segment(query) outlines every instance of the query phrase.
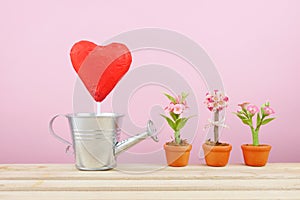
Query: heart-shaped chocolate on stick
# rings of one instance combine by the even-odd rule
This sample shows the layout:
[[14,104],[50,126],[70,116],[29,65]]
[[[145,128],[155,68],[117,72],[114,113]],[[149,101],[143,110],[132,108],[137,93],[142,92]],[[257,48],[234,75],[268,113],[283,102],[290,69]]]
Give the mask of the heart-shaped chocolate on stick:
[[74,68],[80,78],[94,99],[98,102],[103,101],[108,94],[109,94],[119,81],[129,69],[131,64],[132,60],[131,54],[129,50],[124,44],[118,43],[112,43],[106,46],[98,46],[92,42],[86,41],[80,41],[73,45],[70,53],[71,61]]

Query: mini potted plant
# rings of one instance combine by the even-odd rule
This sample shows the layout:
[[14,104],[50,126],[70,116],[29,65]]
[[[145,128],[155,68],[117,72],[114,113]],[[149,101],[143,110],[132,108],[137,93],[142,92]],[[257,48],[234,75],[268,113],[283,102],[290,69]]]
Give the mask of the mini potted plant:
[[169,166],[178,167],[186,166],[188,164],[190,152],[193,146],[187,142],[187,140],[181,138],[181,134],[180,132],[187,122],[191,117],[182,117],[182,113],[188,108],[186,100],[188,94],[183,92],[176,97],[166,94],[165,95],[170,101],[169,105],[165,107],[165,112],[169,113],[170,117],[161,114],[161,116],[165,118],[167,122],[174,132],[174,140],[171,141],[164,144],[164,148],[166,153],[167,162]]
[[[252,144],[243,144],[241,147],[243,152],[244,160],[245,164],[249,166],[264,166],[267,162],[269,154],[271,147],[270,145],[262,144],[259,143],[259,132],[262,125],[265,125],[274,120],[276,118],[269,118],[270,115],[275,113],[273,109],[270,107],[270,103],[268,101],[262,105],[260,109],[255,105],[248,103],[238,104],[241,108],[235,115],[241,119],[244,124],[250,127],[252,134]],[[255,119],[256,114],[256,124],[253,123],[253,116]]]
[[205,103],[208,109],[212,112],[213,112],[214,120],[209,119],[209,123],[204,129],[208,128],[213,127],[214,137],[214,141],[211,141],[211,139],[207,140],[202,146],[204,153],[206,163],[208,166],[221,167],[227,165],[230,156],[230,152],[232,148],[233,147],[229,144],[225,143],[221,143],[219,140],[219,128],[222,127],[228,127],[224,124],[224,120],[220,119],[220,112],[228,106],[228,103],[229,99],[225,94],[220,91],[216,90],[213,91],[206,94],[206,99],[204,103]]

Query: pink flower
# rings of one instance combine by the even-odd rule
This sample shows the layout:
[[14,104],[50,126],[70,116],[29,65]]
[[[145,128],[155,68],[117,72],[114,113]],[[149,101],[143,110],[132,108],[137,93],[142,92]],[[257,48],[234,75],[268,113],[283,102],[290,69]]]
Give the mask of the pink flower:
[[254,115],[255,114],[259,112],[259,108],[256,106],[252,104],[251,104],[247,106],[247,110],[252,114]]
[[228,102],[229,100],[229,99],[226,95],[223,99],[223,101]]
[[206,94],[206,98],[204,103],[205,103],[208,109],[213,112],[220,111],[227,107],[228,105],[229,98],[222,93],[221,91],[215,90],[213,92],[209,93]]
[[265,114],[268,115],[276,113],[275,112],[273,109],[268,106],[265,106],[263,109]]
[[208,103],[210,102],[206,103],[207,108],[211,111],[214,111],[214,103]]
[[174,108],[174,104],[172,102],[167,106],[166,105],[165,110],[168,112],[173,112]]
[[174,112],[176,114],[181,114],[183,111],[185,107],[183,104],[178,104],[174,105],[173,113]]
[[179,94],[176,98],[176,103],[179,104],[181,103],[181,96]]
[[182,104],[184,105],[185,109],[190,107],[187,105],[187,101],[183,101]]
[[213,101],[214,103],[213,96],[209,94],[208,94],[206,96],[206,102],[212,103]]
[[239,104],[237,105],[240,106],[242,108],[246,109],[246,107],[251,103],[247,102],[243,102],[245,103]]

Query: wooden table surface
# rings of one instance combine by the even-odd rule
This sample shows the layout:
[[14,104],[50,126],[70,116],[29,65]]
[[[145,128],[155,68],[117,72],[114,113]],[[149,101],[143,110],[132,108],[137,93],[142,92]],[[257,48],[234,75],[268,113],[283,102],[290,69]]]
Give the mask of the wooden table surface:
[[192,165],[180,168],[165,167],[144,165],[139,164],[135,165],[123,165],[114,170],[106,171],[78,171],[73,165],[67,164],[32,164],[26,165],[14,164],[0,165],[0,199],[20,199],[24,200],[31,199],[76,199],[80,200],[87,199],[145,199],[300,199],[300,163],[270,164],[266,166],[257,168],[240,165],[230,165],[226,167],[218,168],[210,167],[203,165]]

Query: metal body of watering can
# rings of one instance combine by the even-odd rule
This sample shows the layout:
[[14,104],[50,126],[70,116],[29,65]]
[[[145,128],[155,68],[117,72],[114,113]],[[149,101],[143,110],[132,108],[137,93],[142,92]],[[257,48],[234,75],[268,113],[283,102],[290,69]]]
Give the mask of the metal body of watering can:
[[[91,113],[75,113],[77,114],[57,115],[52,118],[49,124],[49,131],[59,140],[69,145],[72,145],[75,153],[76,167],[81,170],[106,170],[114,168],[116,165],[116,156],[120,153],[148,137],[152,137],[153,140],[157,142],[156,130],[151,120],[148,121],[147,126],[147,130],[143,133],[131,137],[125,140],[118,142],[118,138],[120,131],[120,119],[123,115],[112,113],[102,113],[98,115]],[[64,116],[68,119],[72,135],[72,143],[62,138],[55,133],[53,129],[53,121],[60,116]]]

